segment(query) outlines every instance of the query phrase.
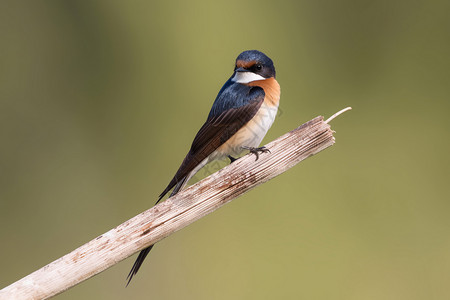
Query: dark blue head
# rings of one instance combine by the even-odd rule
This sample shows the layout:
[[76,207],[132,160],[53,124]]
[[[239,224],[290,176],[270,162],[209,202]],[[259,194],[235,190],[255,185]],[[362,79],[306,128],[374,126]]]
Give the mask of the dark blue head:
[[242,52],[238,57],[237,56],[234,72],[250,72],[265,78],[275,77],[276,74],[274,65],[272,60],[262,52],[255,50],[250,50]]

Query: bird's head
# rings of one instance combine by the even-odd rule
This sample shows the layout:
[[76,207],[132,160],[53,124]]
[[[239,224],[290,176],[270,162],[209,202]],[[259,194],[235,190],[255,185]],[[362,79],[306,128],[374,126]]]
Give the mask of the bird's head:
[[239,83],[247,83],[258,80],[263,80],[268,78],[275,77],[276,74],[274,65],[272,60],[262,52],[255,50],[249,50],[243,52],[237,57],[233,74],[232,81]]

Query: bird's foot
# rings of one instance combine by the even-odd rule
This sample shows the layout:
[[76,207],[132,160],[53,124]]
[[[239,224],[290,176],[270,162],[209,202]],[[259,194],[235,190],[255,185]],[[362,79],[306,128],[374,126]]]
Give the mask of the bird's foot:
[[252,153],[256,155],[256,157],[255,161],[257,161],[259,158],[259,153],[271,153],[269,149],[268,150],[265,146],[259,147],[252,147],[242,146],[242,148],[250,151],[250,153]]
[[230,164],[237,160],[238,159],[231,156],[229,154],[228,157],[230,160]]

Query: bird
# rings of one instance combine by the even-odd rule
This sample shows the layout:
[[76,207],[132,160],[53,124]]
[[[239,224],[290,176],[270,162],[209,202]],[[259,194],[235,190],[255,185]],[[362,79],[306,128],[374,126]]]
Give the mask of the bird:
[[[228,158],[232,164],[246,149],[255,155],[257,161],[261,153],[271,152],[265,147],[259,147],[262,140],[274,122],[278,109],[280,98],[280,86],[277,81],[275,68],[272,60],[265,54],[257,50],[248,50],[239,54],[235,62],[233,73],[220,90],[205,122],[196,135],[189,151],[172,179],[160,195],[155,205],[159,203],[166,194],[172,191],[169,197],[173,196],[183,189],[191,177],[197,173],[204,166],[211,161]],[[150,246],[141,251],[127,277],[128,285],[137,273],[146,257],[154,245]]]

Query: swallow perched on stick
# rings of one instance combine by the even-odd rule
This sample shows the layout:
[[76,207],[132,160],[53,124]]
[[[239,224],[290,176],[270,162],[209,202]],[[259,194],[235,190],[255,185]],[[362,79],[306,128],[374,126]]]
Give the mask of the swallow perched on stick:
[[[280,97],[280,86],[275,78],[276,74],[274,65],[272,60],[262,52],[255,50],[249,50],[241,53],[236,60],[233,74],[223,86],[217,96],[206,121],[200,129],[194,139],[191,147],[174,177],[160,195],[156,204],[172,189],[170,197],[178,193],[197,172],[210,161],[227,157],[233,162],[244,150],[248,150],[256,155],[256,161],[259,157],[259,153],[270,152],[266,147],[259,147],[262,140],[273,123],[277,113]],[[140,267],[153,246],[152,245],[141,251],[132,268],[127,278],[129,283]]]

